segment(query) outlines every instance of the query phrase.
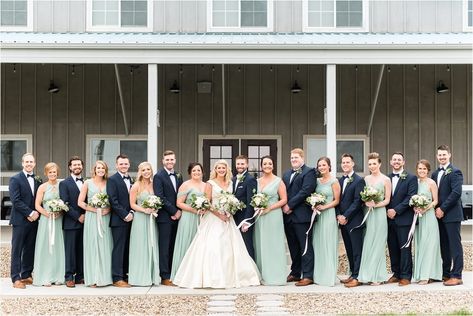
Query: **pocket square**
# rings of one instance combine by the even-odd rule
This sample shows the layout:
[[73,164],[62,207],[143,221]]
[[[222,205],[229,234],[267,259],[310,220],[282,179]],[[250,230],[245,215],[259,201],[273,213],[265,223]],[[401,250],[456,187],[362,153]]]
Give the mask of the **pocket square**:
[[243,187],[243,185],[240,186],[240,185],[236,188],[238,189],[242,189]]

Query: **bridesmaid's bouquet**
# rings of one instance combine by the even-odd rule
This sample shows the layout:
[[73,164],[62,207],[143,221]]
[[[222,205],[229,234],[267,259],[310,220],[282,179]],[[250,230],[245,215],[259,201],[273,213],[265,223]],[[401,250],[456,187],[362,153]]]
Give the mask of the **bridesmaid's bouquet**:
[[59,199],[51,199],[53,200],[49,200],[44,203],[45,208],[50,212],[60,212],[65,211],[65,212],[69,211],[69,207],[67,205],[63,200]]
[[[310,205],[313,210],[317,205],[322,205],[326,203],[326,201],[327,197],[322,193],[313,192],[310,196],[306,198],[306,203]],[[320,211],[316,210],[317,215],[320,215],[321,213]]]
[[94,195],[89,203],[89,205],[95,208],[99,208],[100,209],[109,207],[110,205],[108,197],[109,196],[105,193],[100,192],[95,194]]
[[142,207],[147,208],[149,208],[154,210],[156,211],[151,214],[155,217],[159,216],[157,214],[157,213],[160,208],[162,208],[163,204],[161,199],[158,196],[150,194],[142,203]]
[[[426,196],[422,194],[416,194],[411,197],[409,201],[409,206],[424,209],[428,206],[429,206],[432,201]],[[418,217],[422,217],[422,213],[418,213]]]
[[227,214],[229,217],[229,214],[233,215],[238,211],[246,207],[246,205],[242,202],[237,199],[233,194],[222,190],[220,195],[217,199],[216,206],[218,210],[223,212]]
[[383,196],[382,192],[378,191],[378,190],[371,186],[368,185],[364,187],[363,191],[360,192],[361,199],[363,202],[367,202],[372,201],[376,203],[380,202],[383,200]]
[[204,195],[201,195],[197,196],[196,194],[192,194],[190,200],[190,206],[196,210],[200,213],[204,211],[209,210],[211,207],[209,199]]
[[256,209],[254,210],[259,210],[266,209],[268,206],[269,202],[269,198],[268,194],[262,192],[256,193],[255,189],[253,192],[254,194],[251,199],[250,205],[254,207]]

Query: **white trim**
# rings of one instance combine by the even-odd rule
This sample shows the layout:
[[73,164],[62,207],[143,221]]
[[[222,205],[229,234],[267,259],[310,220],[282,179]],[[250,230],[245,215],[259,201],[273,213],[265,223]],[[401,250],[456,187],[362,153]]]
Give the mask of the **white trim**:
[[118,1],[119,7],[118,15],[119,24],[115,26],[94,26],[92,23],[92,2],[95,0],[87,0],[86,5],[86,31],[91,32],[144,32],[152,32],[154,23],[153,18],[153,14],[154,0],[147,0],[147,27],[129,27],[131,26],[124,27],[120,26],[121,22],[121,1]]
[[[468,1],[473,1],[473,0],[463,0],[462,9],[462,16],[463,22],[462,20],[463,31],[468,32],[473,32],[473,25],[468,25]],[[472,5],[473,7],[473,2]]]
[[[358,32],[369,32],[370,28],[369,27],[369,0],[363,0],[362,7],[363,5],[362,12],[362,27],[339,27],[335,26],[331,27],[309,27],[308,8],[308,0],[302,0],[302,26],[303,32],[335,32],[339,33]],[[336,17],[336,10],[335,8],[334,13]],[[336,0],[332,0],[334,1],[336,7]]]
[[33,20],[34,12],[33,0],[27,0],[27,25],[25,26],[0,26],[0,31],[17,32],[32,32],[33,30]]
[[159,124],[158,95],[158,69],[157,64],[148,64],[148,102],[147,129],[148,133],[147,138],[147,161],[151,163],[153,170],[157,170],[158,166],[158,128]]
[[207,12],[207,32],[246,32],[250,33],[259,32],[272,32],[274,28],[274,0],[267,0],[267,27],[241,27],[241,20],[240,15],[241,9],[240,10],[241,0],[238,0],[239,6],[239,18],[238,22],[240,26],[236,27],[213,27],[213,15],[212,6],[213,0],[206,0]]
[[[326,65],[326,111],[327,115],[326,124],[326,152],[328,157],[333,161],[337,161],[337,145],[336,124],[337,120],[336,115],[336,95],[337,91],[336,78],[336,65],[330,64],[332,65]],[[335,175],[336,173],[336,168],[332,168],[332,174]]]
[[[0,137],[2,141],[6,140],[7,141],[13,141],[17,140],[26,141],[26,152],[33,153],[33,135],[31,134],[1,134]],[[10,177],[22,170],[15,170],[13,171],[0,171],[0,177]]]

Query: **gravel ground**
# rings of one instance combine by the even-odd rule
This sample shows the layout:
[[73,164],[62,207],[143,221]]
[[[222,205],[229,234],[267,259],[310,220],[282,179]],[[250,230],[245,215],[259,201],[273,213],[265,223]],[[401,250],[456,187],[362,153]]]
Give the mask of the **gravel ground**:
[[257,306],[256,305],[256,295],[238,295],[236,300],[235,301],[235,306],[237,310],[237,315],[255,315]]

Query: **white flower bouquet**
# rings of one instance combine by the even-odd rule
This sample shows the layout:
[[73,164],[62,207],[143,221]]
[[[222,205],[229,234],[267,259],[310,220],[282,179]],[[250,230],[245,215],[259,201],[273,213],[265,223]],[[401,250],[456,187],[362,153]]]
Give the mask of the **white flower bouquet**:
[[[432,201],[431,200],[431,199],[426,196],[422,194],[416,194],[411,197],[409,201],[409,205],[412,207],[416,207],[419,208],[424,209],[429,206]],[[422,213],[418,213],[418,217],[422,217]]]
[[204,195],[200,195],[192,194],[190,200],[191,203],[190,206],[199,212],[205,211],[210,209],[211,206],[210,203],[209,199]]
[[367,186],[364,187],[363,191],[360,192],[360,195],[363,202],[367,202],[372,201],[376,203],[381,202],[383,199],[383,194],[372,186],[367,185]]
[[326,197],[324,194],[315,192],[310,195],[310,196],[306,198],[306,203],[310,205],[312,208],[318,205],[322,205],[326,203]]
[[269,197],[266,193],[260,192],[258,193],[256,193],[252,196],[250,204],[252,206],[256,209],[265,209],[268,207],[269,201]]
[[149,208],[155,210],[159,210],[163,205],[162,200],[158,196],[150,194],[142,203],[142,207],[147,208]]
[[225,212],[225,213],[233,215],[238,211],[244,208],[245,208],[245,204],[237,199],[233,194],[222,190],[220,195],[217,199],[216,204],[215,204],[218,211]]
[[53,200],[49,200],[44,203],[45,208],[50,212],[58,212],[65,211],[65,212],[69,211],[69,207],[67,205],[63,200],[59,199],[51,199]]
[[89,202],[89,205],[95,208],[106,208],[110,206],[109,199],[108,201],[108,196],[106,193],[98,192],[100,193],[96,193]]

